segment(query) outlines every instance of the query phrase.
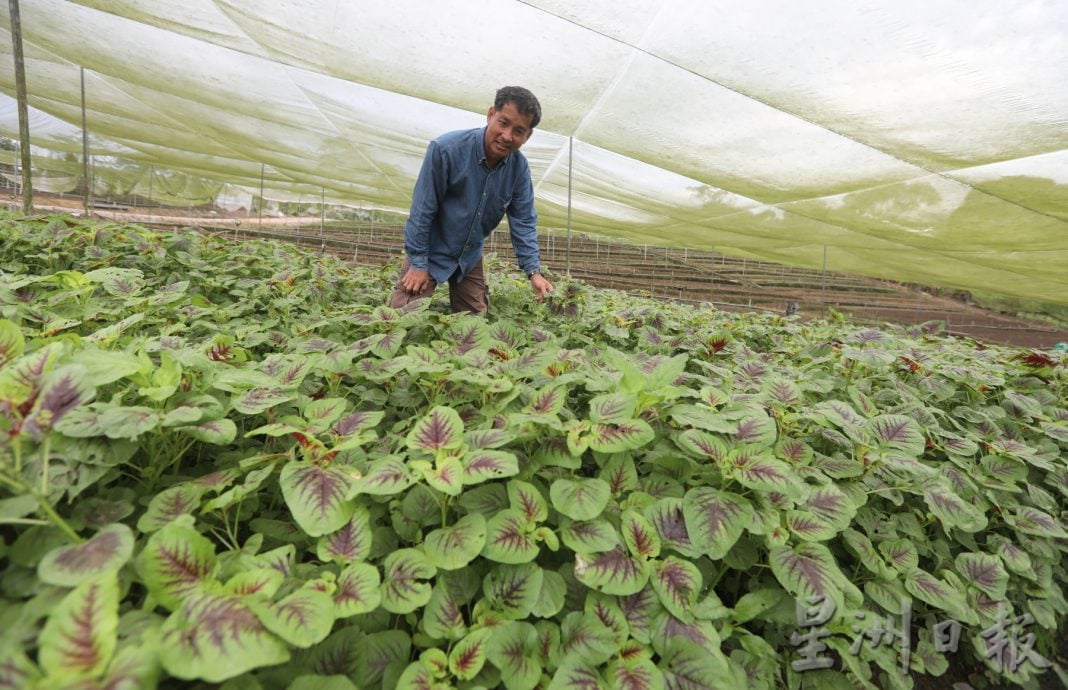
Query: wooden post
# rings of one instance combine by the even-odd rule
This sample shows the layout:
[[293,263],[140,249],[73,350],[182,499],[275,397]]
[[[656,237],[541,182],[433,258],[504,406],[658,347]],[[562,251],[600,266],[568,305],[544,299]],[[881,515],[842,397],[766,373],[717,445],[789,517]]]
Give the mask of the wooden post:
[[22,41],[21,26],[18,0],[9,0],[9,8],[14,60],[15,80],[20,139],[20,150],[22,166],[22,183],[23,213],[30,215],[33,211],[33,195],[30,148],[30,139],[24,58]]

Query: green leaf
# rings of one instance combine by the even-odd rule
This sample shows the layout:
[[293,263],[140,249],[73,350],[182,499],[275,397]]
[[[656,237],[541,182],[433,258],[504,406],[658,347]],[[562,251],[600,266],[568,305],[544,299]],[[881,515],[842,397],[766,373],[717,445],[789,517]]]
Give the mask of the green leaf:
[[778,545],[770,547],[768,558],[773,574],[786,590],[800,599],[829,598],[842,605],[841,585],[846,581],[829,549],[821,544],[805,543],[796,546]]
[[649,659],[642,659],[631,661],[620,659],[610,663],[605,672],[608,690],[663,690],[666,686],[663,672]]
[[482,551],[487,541],[487,523],[483,515],[475,512],[460,518],[454,525],[432,531],[425,537],[423,547],[430,564],[441,570],[454,570],[465,567],[473,561]]
[[504,564],[496,566],[488,572],[483,581],[483,593],[488,606],[503,617],[512,620],[520,620],[528,617],[539,600],[543,581],[543,570],[533,562],[518,565]]
[[487,656],[490,662],[502,671],[502,681],[508,690],[532,690],[537,685],[543,671],[538,655],[538,634],[534,626],[529,623],[521,621],[514,621],[501,626],[495,630],[488,643]]
[[1004,516],[1005,521],[1019,532],[1040,537],[1060,539],[1068,538],[1068,534],[1060,523],[1048,514],[1036,508],[1025,506],[1019,506],[1012,512],[1006,512]]
[[690,427],[720,434],[730,434],[734,432],[736,424],[706,406],[687,404],[672,406],[668,411],[667,415],[681,427]]
[[549,511],[548,504],[541,492],[532,484],[519,480],[510,480],[507,485],[510,507],[523,513],[529,522],[542,522],[548,518]]
[[346,400],[342,398],[322,398],[324,399],[313,400],[306,405],[301,412],[308,425],[309,432],[317,435],[325,432],[330,429],[332,424],[339,419],[345,411],[347,404]]
[[162,605],[171,610],[178,609],[183,600],[199,592],[209,583],[214,582],[213,577],[216,565],[216,556],[213,544],[181,519],[164,527],[150,537],[138,560],[148,592]]
[[362,477],[356,478],[352,481],[349,493],[349,499],[359,494],[378,495],[395,495],[401,493],[412,485],[416,479],[405,462],[398,458],[391,456],[373,461],[367,471]]
[[777,432],[775,420],[762,411],[753,410],[739,420],[733,433],[734,441],[739,444],[750,444],[765,448],[771,448],[775,443]]
[[464,485],[472,485],[495,479],[515,476],[520,472],[516,455],[504,451],[479,449],[470,452],[462,458],[463,468],[462,480]]
[[550,487],[550,498],[555,509],[561,513],[575,520],[586,521],[594,519],[601,514],[611,497],[611,491],[609,485],[600,479],[590,478],[573,480],[563,479],[556,479]]
[[378,571],[373,565],[366,563],[353,563],[344,567],[338,576],[335,590],[332,596],[334,610],[333,615],[340,619],[373,611],[381,604],[381,579]]
[[25,347],[25,341],[20,328],[14,323],[6,319],[0,319],[0,368],[23,354]]
[[532,615],[542,618],[552,618],[562,611],[565,605],[565,599],[567,592],[567,583],[559,573],[545,570],[543,574],[542,585],[538,600],[532,609]]
[[[672,550],[688,558],[696,558],[701,554],[691,542],[687,531],[683,509],[683,499],[670,497],[661,499],[654,504],[645,508],[644,513],[656,530],[661,540],[662,550]],[[588,549],[573,549],[577,550],[590,550]]]
[[345,675],[338,674],[334,675],[307,674],[298,677],[291,683],[287,686],[286,690],[358,690],[357,686]]
[[683,499],[683,511],[686,529],[691,541],[696,548],[713,560],[722,559],[737,541],[747,526],[754,519],[754,512],[750,503],[742,496],[705,487],[698,487],[687,492]]
[[866,424],[867,430],[872,436],[877,446],[882,449],[891,449],[912,457],[918,457],[923,454],[925,446],[925,438],[922,430],[914,419],[901,415],[881,415],[870,420]]
[[431,637],[436,639],[457,640],[466,635],[468,628],[465,618],[463,608],[468,600],[458,585],[444,577],[438,577],[434,585],[430,599],[424,608],[422,618],[424,631]]
[[566,519],[562,524],[561,537],[565,545],[574,552],[595,553],[611,550],[621,544],[620,535],[608,520],[600,519],[589,521],[571,521]]
[[70,363],[80,365],[85,371],[86,379],[91,385],[99,387],[136,374],[141,368],[141,360],[135,355],[128,352],[108,350],[96,347],[88,347],[74,353],[66,360]]
[[539,546],[533,534],[534,526],[526,519],[525,514],[518,510],[506,509],[498,512],[486,524],[486,542],[481,554],[488,559],[500,563],[517,564],[530,562],[539,554]]
[[748,592],[738,599],[733,608],[732,619],[738,623],[743,623],[759,618],[765,613],[771,610],[789,598],[788,593],[779,587],[772,589],[760,589]]
[[283,496],[295,520],[308,535],[318,537],[338,530],[351,518],[355,505],[347,498],[354,482],[350,470],[337,466],[323,466],[301,461],[291,461],[283,467],[279,480]]
[[981,509],[960,497],[949,483],[940,479],[928,483],[924,488],[924,498],[932,513],[942,522],[945,527],[955,527],[963,531],[972,533],[982,531],[987,525],[987,518]]
[[161,415],[150,408],[137,406],[129,407],[109,407],[100,412],[99,423],[107,437],[113,439],[127,438],[132,439],[157,427],[161,421]]
[[421,550],[410,548],[404,548],[391,553],[384,561],[384,575],[381,587],[382,597],[381,606],[387,611],[400,614],[409,613],[425,605],[430,599],[432,586],[424,581],[435,576],[436,570]]
[[727,442],[721,437],[704,431],[693,429],[689,429],[679,433],[675,438],[676,444],[682,449],[701,459],[709,459],[720,461],[726,457],[729,450]]
[[280,388],[257,387],[243,392],[232,399],[232,404],[235,410],[246,415],[259,415],[271,408],[282,404],[295,398],[297,393],[293,390],[287,390]]
[[649,578],[650,567],[646,561],[630,555],[620,547],[611,550],[592,554],[575,553],[574,576],[581,582],[592,589],[609,594],[620,595],[628,595],[637,593],[644,587]]
[[228,445],[235,439],[237,430],[235,422],[227,418],[201,422],[203,423],[190,426],[178,426],[176,430],[185,433],[202,442],[214,445]]
[[577,660],[569,660],[561,663],[546,690],[606,690],[607,686],[597,669],[597,665]]
[[612,423],[596,423],[592,424],[586,439],[590,448],[596,451],[607,453],[616,453],[638,449],[655,439],[655,433],[648,423],[641,419],[630,419]]
[[[909,572],[905,578],[905,587],[909,593],[936,608],[941,609],[960,620],[965,620],[961,615],[967,612],[967,605],[963,595],[945,582],[918,568]],[[974,618],[972,614],[967,618]]]
[[132,554],[134,545],[134,537],[129,527],[120,523],[115,523],[105,527],[84,543],[56,548],[46,553],[38,565],[37,574],[42,582],[63,587],[73,587],[104,574],[116,571],[126,563]]
[[116,649],[119,617],[119,584],[114,574],[81,583],[68,593],[50,614],[38,639],[38,653],[40,666],[49,676],[66,675],[97,676],[103,673]]
[[421,451],[433,455],[446,450],[454,450],[460,447],[463,441],[464,425],[457,412],[450,407],[436,406],[426,416],[420,419],[409,433],[406,440],[408,449]]
[[182,366],[163,350],[160,354],[160,366],[152,374],[150,378],[150,385],[140,388],[137,393],[155,402],[161,402],[171,397],[178,390],[182,376]]
[[253,570],[238,573],[229,579],[221,590],[222,593],[243,596],[261,595],[267,598],[272,598],[281,586],[286,576],[281,571],[268,567],[261,567]]
[[356,505],[348,522],[335,532],[325,535],[319,539],[316,550],[317,556],[321,561],[332,561],[344,564],[366,560],[371,552],[373,531],[371,527],[370,518],[367,508],[362,505]]
[[285,643],[269,631],[252,612],[243,598],[206,593],[196,593],[187,597],[180,608],[165,621],[160,631],[159,651],[161,664],[171,676],[187,680],[198,679],[212,683],[218,683],[241,675],[252,669],[288,662],[290,655]]
[[561,666],[569,662],[577,662],[597,666],[611,658],[616,653],[616,644],[613,633],[595,614],[572,611],[561,621],[561,658],[559,662]]
[[144,533],[149,533],[157,530],[165,526],[181,515],[191,514],[199,507],[201,498],[206,491],[206,487],[190,482],[173,486],[155,495],[149,503],[145,513],[138,519],[137,528]]
[[805,487],[791,467],[785,463],[772,457],[764,452],[765,448],[749,445],[742,445],[730,450],[725,462],[730,463],[732,476],[740,483],[748,488],[766,492],[777,492],[795,500],[801,500],[805,494]]
[[918,566],[919,554],[914,544],[906,538],[879,542],[878,549],[892,566],[901,573],[907,573]]

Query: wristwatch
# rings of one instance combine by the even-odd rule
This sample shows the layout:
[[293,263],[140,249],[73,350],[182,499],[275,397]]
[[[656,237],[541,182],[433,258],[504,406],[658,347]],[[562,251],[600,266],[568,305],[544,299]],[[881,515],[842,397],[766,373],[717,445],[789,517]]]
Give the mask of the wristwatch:
[[525,273],[528,279],[532,279],[533,276],[541,273],[540,269],[534,269]]

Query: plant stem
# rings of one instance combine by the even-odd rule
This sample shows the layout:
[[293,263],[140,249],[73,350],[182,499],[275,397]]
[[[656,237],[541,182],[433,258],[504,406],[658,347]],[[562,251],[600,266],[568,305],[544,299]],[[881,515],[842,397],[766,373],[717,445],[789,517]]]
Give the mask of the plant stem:
[[44,437],[42,452],[42,466],[41,489],[41,495],[47,498],[49,487],[50,444],[50,434]]
[[28,486],[17,480],[0,473],[0,482],[5,483],[16,491],[22,493],[32,496],[38,503],[40,507],[48,516],[51,522],[74,541],[79,544],[84,541],[73,529],[54,509],[50,504],[46,497],[36,492]]

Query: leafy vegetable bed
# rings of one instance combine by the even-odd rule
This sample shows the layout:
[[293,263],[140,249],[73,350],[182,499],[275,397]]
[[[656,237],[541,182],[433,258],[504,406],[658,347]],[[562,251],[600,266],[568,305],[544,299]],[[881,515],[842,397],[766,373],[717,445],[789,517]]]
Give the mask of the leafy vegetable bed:
[[[277,243],[232,243],[198,234],[170,234],[58,218],[4,221],[0,231],[0,555],[0,687],[78,688],[189,687],[223,683],[232,688],[636,688],[909,687],[919,675],[985,665],[1000,682],[1022,683],[1062,671],[1044,667],[1068,607],[1063,594],[1068,432],[1066,360],[1051,355],[907,333],[692,309],[564,283],[550,304],[534,305],[524,282],[496,273],[491,319],[444,314],[436,305],[406,314],[382,307],[391,277]],[[960,632],[955,655],[944,637]]]

